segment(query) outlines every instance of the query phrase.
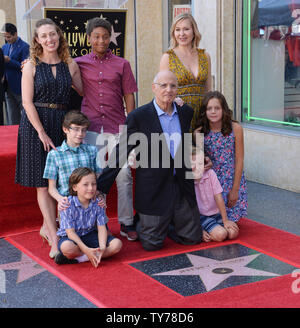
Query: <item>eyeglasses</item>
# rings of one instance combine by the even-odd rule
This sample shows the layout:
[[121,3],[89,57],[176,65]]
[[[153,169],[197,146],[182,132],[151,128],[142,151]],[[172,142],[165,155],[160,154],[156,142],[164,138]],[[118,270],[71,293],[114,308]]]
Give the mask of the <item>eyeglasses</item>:
[[160,83],[153,83],[158,85],[163,89],[165,89],[169,86],[171,90],[177,89],[177,85],[175,84]]
[[86,133],[87,132],[87,128],[83,128],[73,127],[69,127],[70,130],[72,130],[77,133],[81,132],[82,133]]

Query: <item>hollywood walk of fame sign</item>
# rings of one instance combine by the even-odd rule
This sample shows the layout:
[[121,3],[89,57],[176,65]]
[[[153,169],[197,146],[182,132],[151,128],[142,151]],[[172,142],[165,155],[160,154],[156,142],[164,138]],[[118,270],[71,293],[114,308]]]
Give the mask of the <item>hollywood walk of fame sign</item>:
[[0,293],[4,293],[6,292],[5,283],[6,280],[5,273],[6,270],[18,270],[18,274],[16,284],[20,283],[28,279],[41,273],[42,272],[46,271],[46,269],[45,269],[38,264],[29,257],[23,253],[22,252],[21,260],[19,261],[2,264],[0,264]]
[[88,54],[91,50],[90,44],[87,39],[86,32],[86,28],[88,20],[95,17],[99,17],[109,21],[112,26],[112,33],[111,37],[110,48],[115,55],[122,57],[125,55],[125,42],[126,20],[126,15],[127,11],[122,9],[85,9],[51,8],[44,8],[44,17],[52,19],[62,30],[70,48],[71,56],[74,58]]
[[262,253],[256,251],[243,245],[237,243],[228,245],[209,248],[191,252],[169,256],[151,260],[132,263],[130,265],[146,274],[153,279],[175,291],[183,296],[191,296],[229,287],[237,286],[277,277],[286,274],[291,274],[295,267]]

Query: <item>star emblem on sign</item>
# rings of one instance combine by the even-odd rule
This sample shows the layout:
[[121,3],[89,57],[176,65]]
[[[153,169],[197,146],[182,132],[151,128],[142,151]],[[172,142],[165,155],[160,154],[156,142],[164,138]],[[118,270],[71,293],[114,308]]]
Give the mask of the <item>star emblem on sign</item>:
[[123,33],[119,33],[114,31],[114,27],[112,25],[111,37],[110,41],[114,43],[117,47],[118,45],[117,40],[116,38]]
[[216,287],[228,278],[232,276],[279,276],[278,274],[273,273],[248,267],[246,266],[262,254],[257,254],[240,257],[224,260],[217,260],[195,255],[189,254],[185,254],[191,262],[192,266],[160,273],[154,274],[152,276],[176,276],[195,275],[199,276],[203,283],[207,291],[210,291]]

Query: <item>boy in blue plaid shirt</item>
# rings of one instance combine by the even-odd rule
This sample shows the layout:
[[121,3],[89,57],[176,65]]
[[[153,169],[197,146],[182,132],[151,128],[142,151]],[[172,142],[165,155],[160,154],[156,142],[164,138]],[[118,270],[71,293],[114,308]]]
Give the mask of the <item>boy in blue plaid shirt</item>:
[[81,167],[86,167],[91,168],[98,176],[102,170],[97,164],[97,148],[91,145],[82,143],[86,135],[86,133],[90,123],[87,117],[81,111],[69,111],[65,116],[62,128],[66,136],[66,138],[60,147],[50,151],[47,157],[46,164],[43,177],[49,181],[49,193],[58,203],[58,208],[60,211],[69,207],[68,194],[69,196],[69,178],[74,169]]

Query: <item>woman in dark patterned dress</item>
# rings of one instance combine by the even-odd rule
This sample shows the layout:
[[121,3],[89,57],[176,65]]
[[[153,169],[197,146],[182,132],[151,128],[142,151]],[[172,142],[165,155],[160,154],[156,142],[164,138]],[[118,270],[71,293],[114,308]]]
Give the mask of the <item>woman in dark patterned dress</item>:
[[64,38],[62,32],[50,18],[38,20],[31,46],[30,60],[24,64],[22,76],[22,97],[23,107],[19,129],[15,182],[24,186],[37,188],[37,199],[43,218],[43,224],[40,231],[42,238],[47,240],[51,248],[49,255],[53,259],[58,251],[57,246],[56,223],[56,201],[48,194],[48,180],[42,179],[47,155],[50,150],[60,146],[64,138],[62,130],[62,122],[67,110],[72,83],[77,92],[82,93],[82,85],[79,67],[70,56],[67,42]]

